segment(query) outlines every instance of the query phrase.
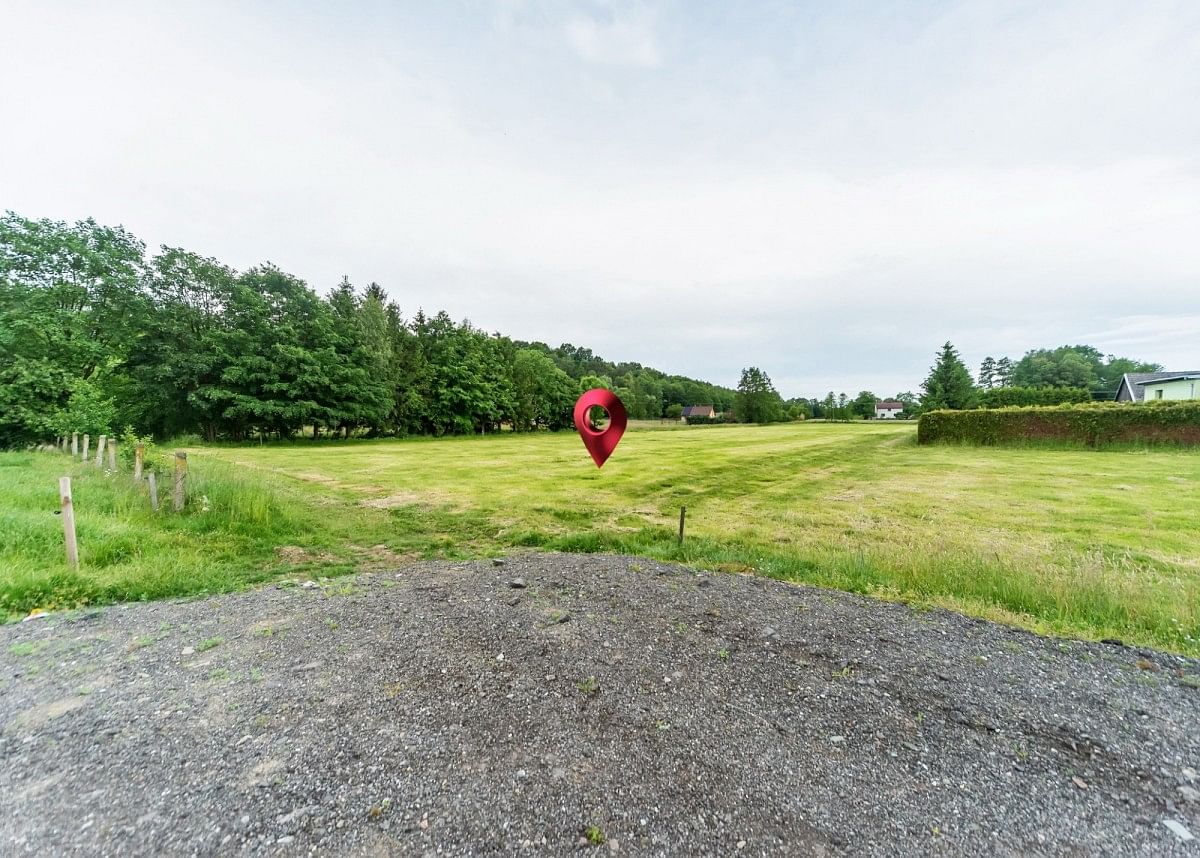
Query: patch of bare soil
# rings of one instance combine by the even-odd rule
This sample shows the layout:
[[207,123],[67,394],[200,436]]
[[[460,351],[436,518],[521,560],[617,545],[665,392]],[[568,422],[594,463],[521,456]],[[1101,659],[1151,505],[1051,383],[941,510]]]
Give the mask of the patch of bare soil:
[[419,503],[423,499],[415,492],[398,492],[382,497],[360,501],[360,505],[377,509],[392,509]]
[[368,548],[355,549],[359,559],[359,566],[365,571],[393,570],[412,563],[418,559],[418,555],[414,553],[402,553],[394,551],[382,543]]
[[335,561],[335,557],[327,552],[314,552],[298,546],[285,546],[276,547],[276,553],[279,558],[290,565],[304,565],[316,563],[327,563]]

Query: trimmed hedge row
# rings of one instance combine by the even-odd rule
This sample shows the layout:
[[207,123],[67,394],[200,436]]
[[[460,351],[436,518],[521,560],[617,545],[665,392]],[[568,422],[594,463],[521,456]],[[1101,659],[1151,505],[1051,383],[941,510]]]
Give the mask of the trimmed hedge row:
[[924,444],[941,442],[988,445],[1018,444],[1034,441],[1052,441],[1082,444],[1093,447],[1109,444],[1134,443],[1184,445],[1200,445],[1200,400],[1161,402],[1139,404],[1102,402],[1046,407],[1021,407],[956,411],[940,410],[922,414],[918,424],[918,442]]
[[1049,406],[1073,403],[1084,403],[1094,401],[1088,388],[1074,387],[997,387],[983,390],[979,404],[985,408],[999,408],[1017,406]]
[[694,416],[686,417],[687,425],[715,425],[733,421],[727,420],[723,414],[715,417]]

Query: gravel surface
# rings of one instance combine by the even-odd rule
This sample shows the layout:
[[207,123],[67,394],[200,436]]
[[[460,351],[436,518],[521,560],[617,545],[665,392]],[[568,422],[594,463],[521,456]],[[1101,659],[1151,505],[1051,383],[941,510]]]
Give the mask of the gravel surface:
[[1122,646],[1061,641],[955,615],[740,575],[709,574],[626,556],[527,555],[499,562],[414,564],[394,572],[284,585],[200,600],[128,605],[0,627],[0,854],[610,854],[664,855],[903,854],[1200,854],[1200,662]]

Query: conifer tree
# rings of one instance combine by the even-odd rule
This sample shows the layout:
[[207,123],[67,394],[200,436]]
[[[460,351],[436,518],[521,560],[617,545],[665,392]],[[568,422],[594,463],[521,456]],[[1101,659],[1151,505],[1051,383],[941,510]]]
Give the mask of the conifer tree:
[[951,342],[946,342],[938,354],[936,361],[923,385],[922,410],[949,409],[961,410],[973,407],[977,402],[978,391],[974,384],[970,373]]
[[981,388],[989,389],[995,386],[996,378],[996,363],[993,357],[987,355],[981,365],[978,377],[978,383]]
[[996,386],[1003,387],[1012,386],[1014,366],[1010,358],[1006,357],[1002,357],[996,363],[994,379]]

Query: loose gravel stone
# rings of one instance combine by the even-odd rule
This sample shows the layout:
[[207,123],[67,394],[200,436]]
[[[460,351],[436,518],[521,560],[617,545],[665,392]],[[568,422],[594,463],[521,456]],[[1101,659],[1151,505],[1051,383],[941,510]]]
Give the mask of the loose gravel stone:
[[[200,600],[134,604],[0,628],[0,855],[194,855],[563,854],[616,852],[638,855],[810,854],[1195,855],[1200,805],[1189,798],[1200,762],[1200,662],[1126,647],[1050,639],[957,615],[740,575],[698,574],[684,567],[616,556],[521,555],[504,563],[418,563],[386,576],[364,575],[318,587],[274,587]],[[517,580],[529,590],[515,606],[498,597]],[[180,652],[215,637],[225,643],[183,660]]]
[[1180,841],[1186,842],[1196,839],[1185,826],[1177,820],[1173,819],[1167,819],[1162,822]]

